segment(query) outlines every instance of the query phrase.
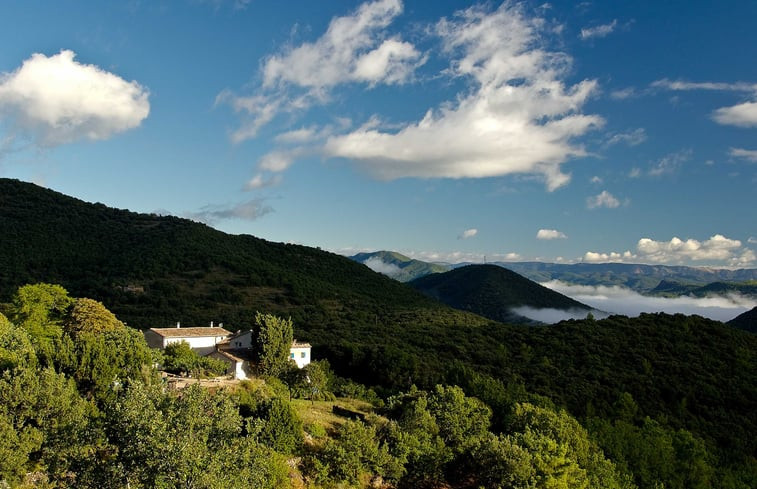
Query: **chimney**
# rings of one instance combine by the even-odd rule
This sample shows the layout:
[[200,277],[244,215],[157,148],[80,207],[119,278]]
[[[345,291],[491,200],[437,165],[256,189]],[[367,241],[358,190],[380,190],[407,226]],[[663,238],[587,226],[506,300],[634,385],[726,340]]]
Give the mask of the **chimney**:
[[223,326],[223,323],[219,323],[218,326],[220,328],[224,327]]
[[176,326],[176,328],[180,328],[180,322],[177,321]]
[[213,328],[213,321],[210,322],[210,327]]

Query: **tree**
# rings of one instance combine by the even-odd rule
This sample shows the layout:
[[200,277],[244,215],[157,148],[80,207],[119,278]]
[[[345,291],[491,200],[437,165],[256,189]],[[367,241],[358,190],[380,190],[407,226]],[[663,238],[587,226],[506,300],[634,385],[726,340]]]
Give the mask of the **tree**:
[[285,319],[269,314],[264,314],[257,312],[255,320],[258,331],[257,339],[258,355],[260,372],[265,375],[277,376],[284,372],[289,362],[289,354],[293,339],[293,324],[291,318]]
[[124,324],[100,302],[86,298],[80,298],[75,300],[66,317],[64,323],[64,328],[69,334],[76,335],[80,333],[97,333],[118,330],[125,328]]

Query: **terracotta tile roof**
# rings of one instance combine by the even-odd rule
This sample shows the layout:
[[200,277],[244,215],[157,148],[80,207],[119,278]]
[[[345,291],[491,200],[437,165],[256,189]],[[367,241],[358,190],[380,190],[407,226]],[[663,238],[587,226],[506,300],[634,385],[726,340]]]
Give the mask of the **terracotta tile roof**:
[[311,346],[309,343],[305,342],[299,342],[295,339],[296,340],[293,340],[291,348],[311,348]]
[[177,338],[178,337],[214,337],[227,336],[231,334],[230,332],[222,328],[218,327],[182,327],[178,328],[151,328],[150,330],[163,337]]

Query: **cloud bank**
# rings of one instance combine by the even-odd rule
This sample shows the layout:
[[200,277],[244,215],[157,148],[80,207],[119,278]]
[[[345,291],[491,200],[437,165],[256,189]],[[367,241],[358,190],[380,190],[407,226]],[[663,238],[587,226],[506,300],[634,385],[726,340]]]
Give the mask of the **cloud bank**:
[[743,246],[742,241],[728,238],[720,234],[716,234],[706,240],[702,241],[690,238],[685,240],[675,237],[668,241],[657,241],[650,238],[642,238],[637,242],[635,254],[628,250],[624,252],[598,252],[590,251],[585,253],[582,261],[590,263],[621,262],[683,264],[694,262],[723,262],[735,267],[746,267],[752,265],[757,258],[752,250]]
[[102,140],[124,131],[138,127],[150,112],[149,92],[136,81],[129,82],[96,66],[78,63],[72,50],[64,50],[55,55],[34,54],[13,72],[0,75],[0,118],[10,121],[10,130],[14,135],[29,139],[36,145],[50,147],[82,140]]
[[645,296],[626,288],[617,286],[588,286],[567,284],[560,281],[554,280],[540,284],[602,311],[634,317],[644,312],[663,312],[671,314],[678,313],[690,315],[695,314],[720,321],[727,321],[757,306],[757,300],[737,295],[730,295],[726,297],[719,296],[700,298],[686,296],[675,298],[666,298]]

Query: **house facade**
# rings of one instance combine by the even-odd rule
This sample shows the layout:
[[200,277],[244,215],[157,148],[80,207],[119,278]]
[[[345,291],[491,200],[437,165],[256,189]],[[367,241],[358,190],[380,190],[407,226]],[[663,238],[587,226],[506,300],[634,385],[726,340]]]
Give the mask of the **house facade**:
[[152,328],[144,332],[144,334],[147,344],[152,348],[157,348],[164,349],[170,344],[184,341],[194,350],[200,355],[204,356],[216,351],[217,345],[227,339],[232,333],[220,327],[181,327],[178,323],[175,328]]
[[[240,380],[246,379],[250,376],[252,371],[251,364],[254,341],[252,331],[246,331],[233,334],[219,326],[201,327],[182,327],[177,323],[176,328],[152,328],[144,332],[147,344],[152,348],[164,349],[170,344],[184,341],[201,356],[210,356],[225,362],[227,366],[226,373]],[[294,340],[289,350],[289,358],[297,364],[298,368],[302,368],[311,362],[311,344]]]

